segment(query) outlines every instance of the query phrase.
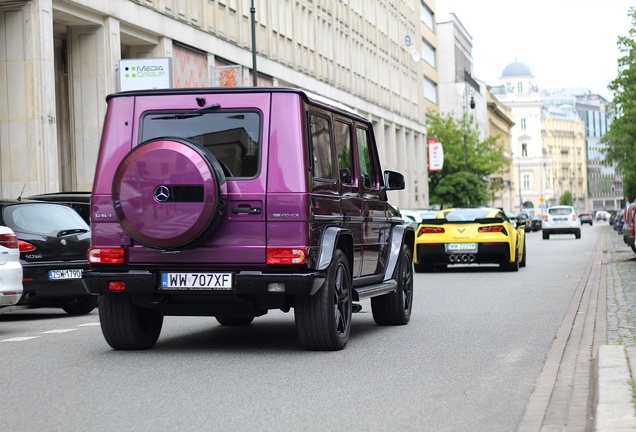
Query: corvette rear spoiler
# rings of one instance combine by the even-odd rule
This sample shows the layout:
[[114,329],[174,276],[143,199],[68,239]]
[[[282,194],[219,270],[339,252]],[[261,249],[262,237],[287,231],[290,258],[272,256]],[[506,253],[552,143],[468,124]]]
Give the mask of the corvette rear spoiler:
[[432,225],[455,224],[477,223],[482,224],[492,224],[505,222],[502,218],[498,217],[494,217],[492,218],[479,218],[472,220],[454,220],[450,221],[444,218],[427,219],[423,219],[420,223],[420,225]]

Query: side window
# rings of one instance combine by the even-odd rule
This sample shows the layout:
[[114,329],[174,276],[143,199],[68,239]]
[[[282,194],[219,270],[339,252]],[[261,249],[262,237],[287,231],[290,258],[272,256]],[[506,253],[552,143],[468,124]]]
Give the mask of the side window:
[[313,161],[313,178],[333,180],[333,162],[331,146],[330,122],[328,118],[322,117],[312,114],[309,115],[311,149]]
[[368,131],[366,129],[358,128],[356,130],[358,155],[359,161],[359,170],[362,181],[363,187],[368,189],[375,188],[375,180],[376,178],[371,158],[369,144],[370,139]]
[[342,184],[353,184],[353,175],[354,171],[352,163],[351,132],[351,125],[338,121],[334,122],[334,130],[337,158],[338,158],[339,174],[340,180]]

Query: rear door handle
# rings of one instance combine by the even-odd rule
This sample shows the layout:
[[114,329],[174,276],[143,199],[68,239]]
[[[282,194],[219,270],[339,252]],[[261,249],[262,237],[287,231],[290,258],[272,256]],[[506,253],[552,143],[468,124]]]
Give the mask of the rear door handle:
[[235,214],[261,214],[261,208],[259,207],[243,206],[240,206],[232,208],[232,212]]

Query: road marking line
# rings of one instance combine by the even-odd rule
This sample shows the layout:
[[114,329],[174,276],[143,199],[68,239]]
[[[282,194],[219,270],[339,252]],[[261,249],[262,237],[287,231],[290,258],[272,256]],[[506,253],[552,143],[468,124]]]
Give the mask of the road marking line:
[[19,342],[37,338],[41,337],[39,336],[33,336],[31,337],[18,337],[4,340],[0,341],[1,342]]
[[89,323],[78,325],[78,327],[87,326],[100,326],[100,323],[98,322],[94,323]]
[[59,330],[54,330],[43,332],[41,333],[44,334],[63,333],[69,332],[77,330],[78,329],[57,329]]

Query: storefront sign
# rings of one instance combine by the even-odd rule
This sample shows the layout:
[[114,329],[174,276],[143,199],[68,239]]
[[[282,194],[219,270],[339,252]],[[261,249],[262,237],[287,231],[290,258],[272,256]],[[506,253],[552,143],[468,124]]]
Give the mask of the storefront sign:
[[141,59],[121,59],[119,65],[120,87],[120,91],[147,89],[172,88],[172,58],[143,58]]

